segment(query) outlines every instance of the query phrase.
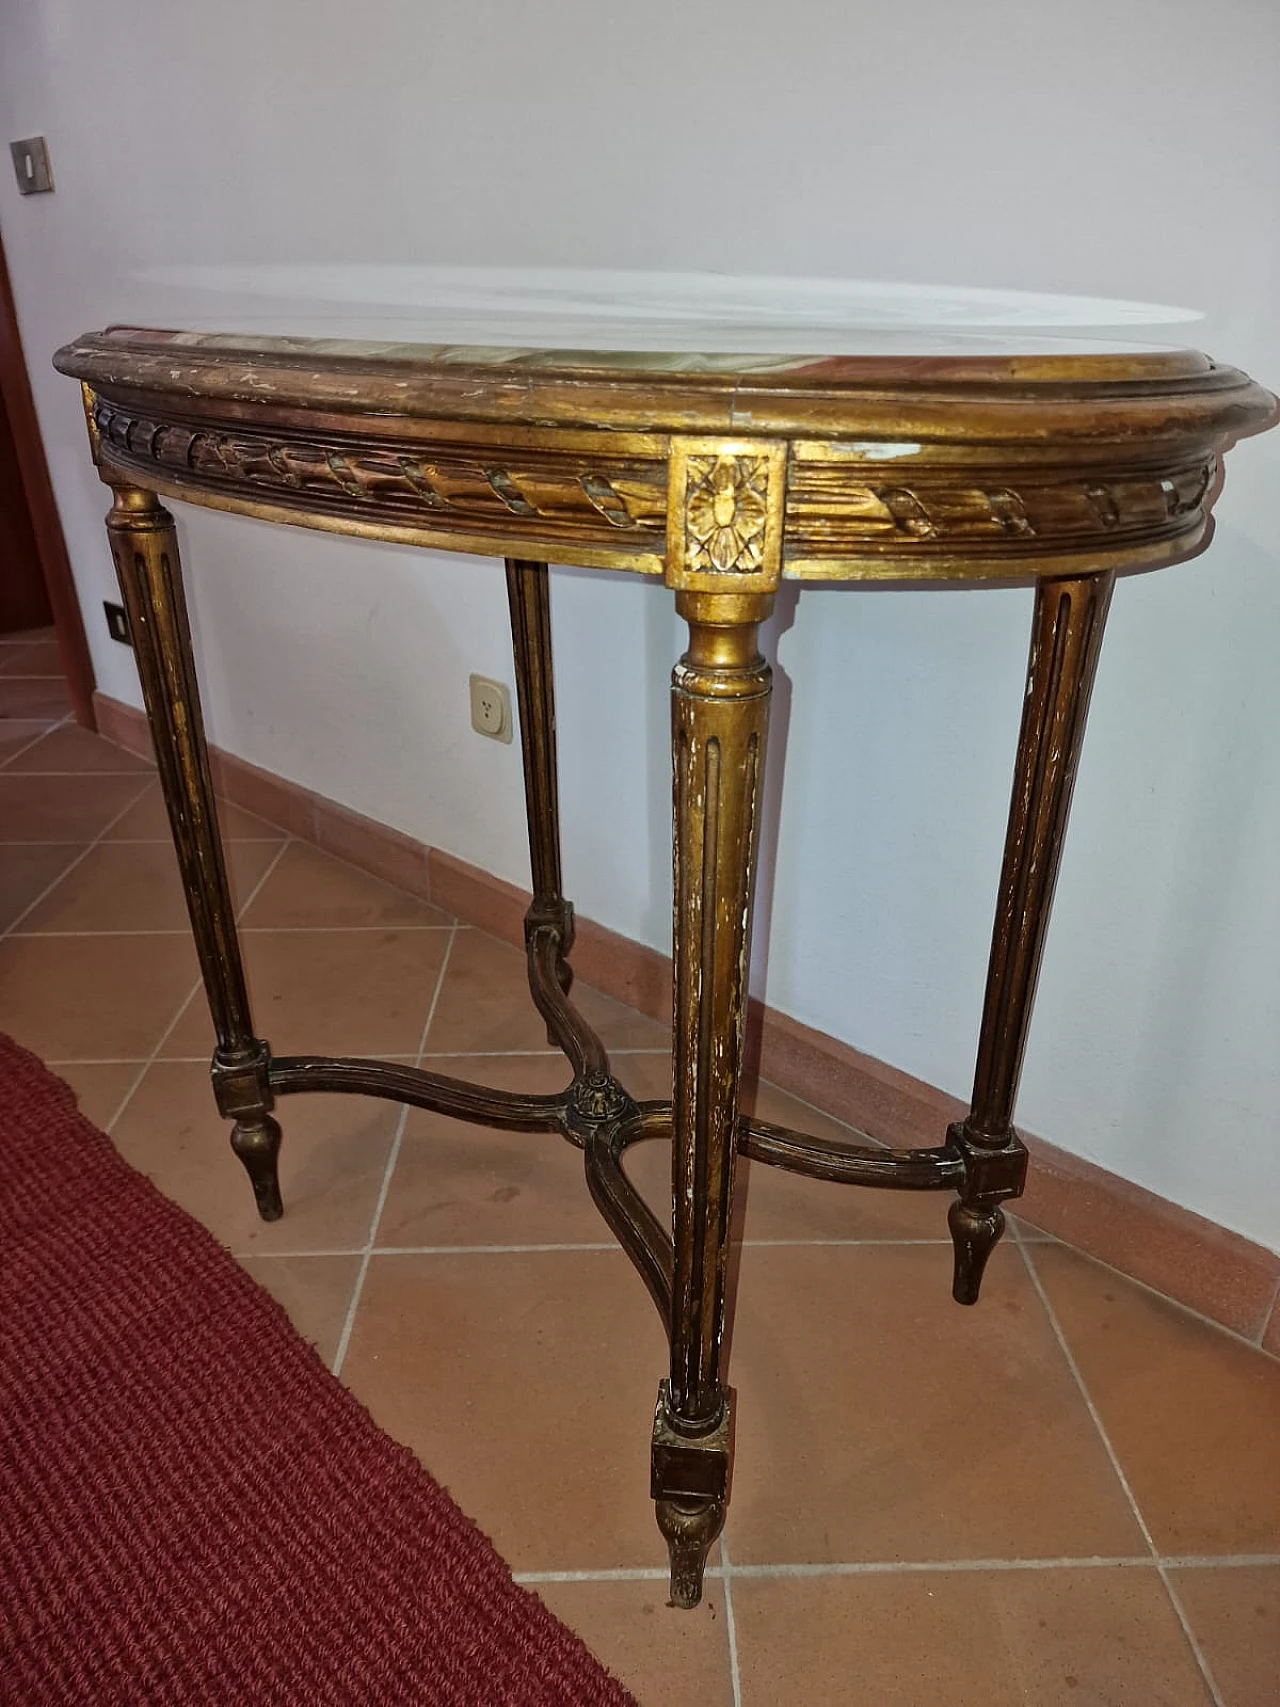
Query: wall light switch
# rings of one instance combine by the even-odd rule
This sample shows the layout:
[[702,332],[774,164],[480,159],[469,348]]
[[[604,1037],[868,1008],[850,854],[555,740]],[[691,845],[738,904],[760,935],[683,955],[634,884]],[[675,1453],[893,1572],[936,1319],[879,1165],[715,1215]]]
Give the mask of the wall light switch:
[[11,153],[20,194],[27,195],[53,191],[54,186],[46,142],[42,136],[11,142]]
[[491,738],[507,743],[511,743],[513,730],[509,689],[501,683],[474,674],[469,677],[472,728],[478,732]]

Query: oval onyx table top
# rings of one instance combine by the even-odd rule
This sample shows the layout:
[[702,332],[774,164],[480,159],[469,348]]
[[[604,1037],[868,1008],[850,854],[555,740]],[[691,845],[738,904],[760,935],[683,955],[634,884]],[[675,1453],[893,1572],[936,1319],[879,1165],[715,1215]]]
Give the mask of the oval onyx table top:
[[[223,509],[403,543],[663,574],[673,586],[696,591],[764,591],[786,579],[984,580],[1157,567],[1202,547],[1224,449],[1272,420],[1276,401],[1245,375],[1194,351],[982,327],[862,326],[832,288],[773,309],[748,294],[717,321],[707,313],[680,316],[664,296],[641,302],[629,322],[563,295],[441,300],[412,316],[415,342],[113,327],[65,346],[54,364],[82,382],[102,478]],[[617,348],[592,347],[605,333]]]

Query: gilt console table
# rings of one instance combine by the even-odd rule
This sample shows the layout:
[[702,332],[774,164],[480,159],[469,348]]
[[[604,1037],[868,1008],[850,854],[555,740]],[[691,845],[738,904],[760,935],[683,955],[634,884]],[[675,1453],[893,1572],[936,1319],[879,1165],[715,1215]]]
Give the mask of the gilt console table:
[[[108,524],[216,1036],[213,1090],[265,1220],[279,1217],[277,1101],[288,1093],[334,1091],[385,1097],[506,1129],[557,1132],[583,1151],[587,1189],[652,1296],[668,1333],[671,1364],[658,1389],[650,1478],[677,1605],[697,1603],[707,1551],[723,1525],[731,1452],[730,1398],[720,1362],[735,1155],[847,1185],[953,1192],[954,1298],[972,1305],[1028,1159],[1011,1117],[1094,670],[1115,577],[1184,559],[1206,545],[1223,450],[1270,420],[1275,400],[1239,372],[1189,352],[1010,353],[954,356],[688,356],[366,343],[115,328],[64,347],[55,365],[82,382],[93,455],[115,498]],[[534,896],[525,923],[531,996],[573,1071],[560,1095],[520,1095],[369,1059],[274,1055],[253,1025],[218,829],[173,522],[159,495],[286,524],[507,559]],[[1033,582],[1034,608],[1027,681],[970,1110],[930,1148],[896,1150],[830,1142],[740,1115],[739,1088],[753,880],[770,689],[756,634],[781,581]],[[672,681],[675,996],[671,1101],[633,1101],[570,997],[574,914],[561,886],[547,560],[664,578],[689,633]],[[652,1138],[672,1144],[672,1216],[664,1226],[639,1197],[622,1166],[629,1145]]]

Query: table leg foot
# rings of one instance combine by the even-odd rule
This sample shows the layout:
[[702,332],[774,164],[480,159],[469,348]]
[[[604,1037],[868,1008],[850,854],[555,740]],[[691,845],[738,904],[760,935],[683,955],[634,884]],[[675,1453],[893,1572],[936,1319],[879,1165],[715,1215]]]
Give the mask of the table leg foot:
[[693,1501],[659,1498],[655,1507],[658,1525],[667,1543],[670,1561],[670,1604],[682,1609],[692,1609],[700,1603],[707,1555],[723,1529],[725,1514],[724,1501],[716,1499]]
[[211,1067],[212,1084],[220,1114],[233,1121],[231,1147],[244,1166],[251,1182],[259,1215],[265,1222],[282,1218],[283,1207],[278,1178],[278,1158],[282,1137],[281,1128],[270,1112],[275,1102],[270,1080],[270,1049],[265,1040],[256,1039],[237,1052],[216,1050]]
[[978,1302],[982,1280],[988,1260],[1005,1229],[1005,1216],[998,1206],[983,1207],[957,1200],[949,1207],[948,1222],[954,1246],[953,1298],[960,1304],[972,1305]]
[[278,1159],[282,1136],[280,1124],[270,1115],[265,1113],[256,1119],[237,1120],[231,1133],[231,1147],[245,1167],[251,1183],[259,1216],[266,1223],[282,1218],[283,1206],[278,1177]]
[[710,1426],[703,1424],[698,1432],[678,1415],[669,1381],[661,1382],[655,1412],[651,1467],[651,1488],[659,1528],[667,1542],[671,1569],[671,1601],[674,1606],[689,1609],[699,1604],[707,1554],[723,1528],[727,1503],[732,1432],[732,1397],[723,1389],[722,1406]]

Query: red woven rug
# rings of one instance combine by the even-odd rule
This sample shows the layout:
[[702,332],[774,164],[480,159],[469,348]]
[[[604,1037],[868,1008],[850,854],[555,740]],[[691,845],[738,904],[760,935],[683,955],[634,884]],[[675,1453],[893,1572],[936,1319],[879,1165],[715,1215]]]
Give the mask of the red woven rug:
[[71,1090],[29,1054],[0,1037],[0,1701],[18,1707],[216,1704],[220,1707],[388,1707],[415,1704],[627,1707],[632,1699],[533,1595],[518,1587],[493,1547],[410,1455],[382,1432],[294,1331],[281,1310],[200,1227],[119,1158],[110,1142],[78,1113]]

